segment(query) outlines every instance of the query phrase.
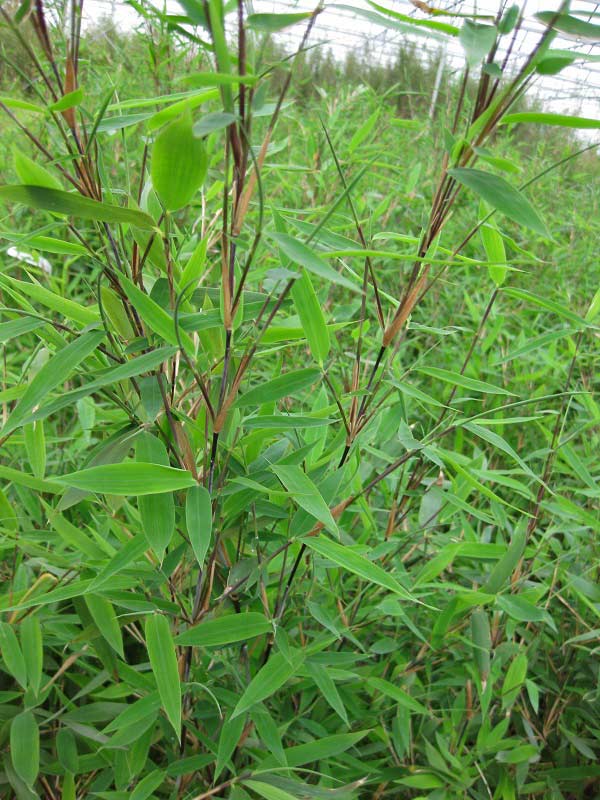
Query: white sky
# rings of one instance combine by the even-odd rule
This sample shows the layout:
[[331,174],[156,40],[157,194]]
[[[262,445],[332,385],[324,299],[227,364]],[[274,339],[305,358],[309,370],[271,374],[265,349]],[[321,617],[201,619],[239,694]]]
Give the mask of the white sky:
[[[546,77],[537,80],[537,89],[548,111],[566,111],[600,119],[600,62],[592,63],[579,62],[564,70],[556,78]],[[393,45],[402,35],[395,31],[383,28],[347,11],[326,7],[325,13],[319,16],[311,42],[326,41],[326,47],[332,50],[337,57],[343,58],[348,49],[361,48],[365,38],[372,43],[372,53],[383,60],[394,53]],[[89,22],[108,13],[124,28],[134,26],[139,20],[135,11],[120,0],[87,0],[84,6]],[[534,46],[542,29],[532,16],[540,10],[557,10],[561,0],[527,0],[525,6],[526,26],[530,32],[524,33],[519,46],[523,53]],[[440,8],[450,6],[461,13],[468,13],[476,8],[478,14],[494,14],[498,7],[498,0],[430,0],[431,4]],[[270,11],[309,10],[315,7],[317,0],[253,0],[254,11]],[[600,53],[600,46],[558,38],[553,47]],[[407,14],[423,17],[407,0],[379,0],[380,4]],[[446,48],[448,60],[457,67],[463,62],[462,49],[457,41],[448,37]],[[591,13],[600,8],[600,3],[593,0],[573,0],[570,10]],[[366,0],[336,0],[341,4],[355,8],[370,9]],[[414,40],[426,49],[436,50],[439,44],[421,37]],[[181,13],[181,8],[175,0],[166,0],[169,13]],[[291,28],[288,41],[297,43],[296,28]],[[154,0],[155,6],[162,8],[163,0]],[[330,7],[334,2],[325,4]]]

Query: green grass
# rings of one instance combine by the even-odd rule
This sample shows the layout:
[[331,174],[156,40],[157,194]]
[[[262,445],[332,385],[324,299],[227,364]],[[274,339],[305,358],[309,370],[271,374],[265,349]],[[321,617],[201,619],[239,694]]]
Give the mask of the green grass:
[[[473,61],[469,78],[446,76],[434,119],[427,116],[435,66],[422,63],[409,43],[391,68],[372,68],[359,58],[337,66],[315,50],[291,59],[264,37],[282,19],[244,17],[245,45],[221,37],[221,2],[182,4],[197,26],[191,35],[142,4],[149,28],[126,37],[105,24],[78,40],[49,25],[50,55],[29,18],[6,8],[1,27],[3,138],[0,148],[0,337],[3,367],[0,478],[0,651],[0,796],[8,798],[267,798],[428,798],[432,800],[595,797],[600,773],[597,682],[600,407],[598,403],[599,166],[594,146],[567,128],[500,122],[509,111],[538,112],[506,74],[497,84]],[[67,57],[79,47],[79,104],[57,110]],[[480,121],[503,89],[516,101],[486,127]],[[52,264],[52,273],[7,255],[9,245]],[[210,93],[198,106],[185,77],[200,73],[193,91]],[[43,75],[25,50],[34,47]]]

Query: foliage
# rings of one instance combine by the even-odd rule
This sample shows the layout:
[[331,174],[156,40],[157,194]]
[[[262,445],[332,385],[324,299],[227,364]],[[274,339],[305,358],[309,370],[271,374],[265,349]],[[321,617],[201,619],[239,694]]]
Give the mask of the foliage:
[[[40,3],[0,9],[4,30],[29,64],[3,92],[0,105],[15,153],[3,151],[0,339],[4,355],[0,524],[4,579],[0,599],[2,796],[9,798],[373,798],[584,798],[598,793],[597,664],[598,400],[598,162],[593,146],[568,135],[524,140],[531,124],[593,129],[593,121],[545,115],[518,103],[537,74],[570,63],[570,54],[552,55],[555,30],[583,29],[567,10],[546,19],[543,39],[516,69],[498,55],[523,24],[519,8],[485,21],[432,15],[426,7],[413,21],[372,2],[369,16],[408,35],[404,53],[419,65],[411,34],[460,37],[469,67],[460,80],[449,80],[432,121],[428,102],[436,69],[420,64],[420,102],[405,106],[396,76],[357,84],[349,67],[309,91],[311,35],[320,13],[252,15],[244,4],[183,0],[177,16],[137,2],[141,31],[126,37],[107,25],[81,36],[79,0],[46,9]],[[304,32],[300,50],[288,57],[269,38],[292,23]],[[125,50],[127,84],[120,84],[115,49]]]

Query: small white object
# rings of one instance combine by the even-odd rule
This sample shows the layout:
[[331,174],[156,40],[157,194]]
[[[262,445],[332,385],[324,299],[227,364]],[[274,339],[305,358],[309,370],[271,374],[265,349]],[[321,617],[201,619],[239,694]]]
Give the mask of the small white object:
[[47,259],[42,256],[34,256],[33,254],[19,250],[16,247],[12,246],[7,250],[7,254],[11,257],[28,264],[39,268],[48,275],[52,275],[52,265]]

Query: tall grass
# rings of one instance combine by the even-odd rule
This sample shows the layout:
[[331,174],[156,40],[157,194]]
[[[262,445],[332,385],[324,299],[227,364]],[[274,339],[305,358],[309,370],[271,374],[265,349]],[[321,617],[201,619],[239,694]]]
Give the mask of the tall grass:
[[[126,37],[107,27],[80,35],[81,0],[45,7],[42,3],[1,8],[9,86],[0,101],[14,153],[4,152],[1,235],[10,247],[0,270],[3,360],[2,492],[2,792],[16,798],[392,798],[588,797],[597,791],[596,697],[598,476],[597,321],[600,304],[594,243],[598,230],[595,146],[568,137],[531,144],[527,130],[599,127],[596,121],[545,113],[522,102],[529,84],[572,58],[553,43],[559,30],[594,37],[598,26],[561,10],[541,18],[545,30],[524,63],[513,69],[510,43],[524,21],[519,7],[500,8],[493,22],[420,13],[416,33],[460,37],[467,64],[460,80],[451,81],[432,121],[429,111],[430,70],[406,47],[416,74],[374,73],[358,84],[351,63],[328,79],[309,47],[322,8],[307,14],[253,14],[244,3],[185,1],[177,17],[140,3],[140,32]],[[284,54],[270,36],[293,24],[303,32],[298,53]],[[395,12],[373,5],[382,25],[414,25]],[[585,201],[586,213],[571,217],[570,208]]]

